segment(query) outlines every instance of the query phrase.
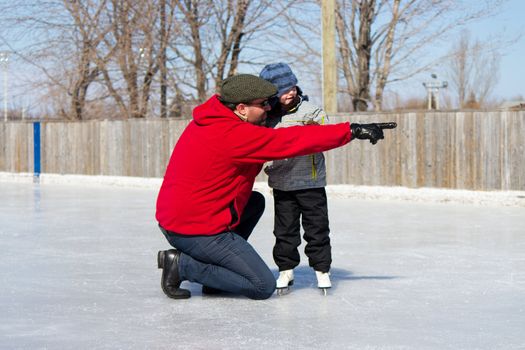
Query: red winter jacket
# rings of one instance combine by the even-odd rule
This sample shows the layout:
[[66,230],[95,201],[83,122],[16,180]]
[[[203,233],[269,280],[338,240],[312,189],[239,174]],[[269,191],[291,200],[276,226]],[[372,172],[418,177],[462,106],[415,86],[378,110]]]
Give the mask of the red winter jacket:
[[[220,102],[216,95],[193,110],[193,119],[181,135],[172,153],[157,200],[156,218],[161,226],[167,230],[186,235],[212,235],[232,230],[238,225],[238,221],[251,194],[254,182],[264,163],[268,161],[321,152],[344,145],[350,141],[351,134],[349,123],[343,123],[323,126],[315,125],[273,129],[254,125],[243,121]],[[231,205],[235,211],[237,219],[232,218]]]

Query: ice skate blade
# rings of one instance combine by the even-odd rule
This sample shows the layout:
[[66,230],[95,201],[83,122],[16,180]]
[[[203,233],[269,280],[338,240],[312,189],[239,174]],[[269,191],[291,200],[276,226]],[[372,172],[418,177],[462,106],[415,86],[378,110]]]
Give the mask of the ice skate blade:
[[291,290],[289,287],[286,287],[282,288],[276,288],[277,295],[279,296],[283,296],[289,294]]
[[318,288],[320,289],[322,294],[324,295],[322,296],[327,296],[328,294],[328,289],[330,288]]

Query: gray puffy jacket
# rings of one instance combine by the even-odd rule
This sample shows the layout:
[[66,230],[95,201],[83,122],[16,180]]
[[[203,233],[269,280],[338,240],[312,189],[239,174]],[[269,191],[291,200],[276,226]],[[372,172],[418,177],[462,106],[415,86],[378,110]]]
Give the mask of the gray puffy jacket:
[[[323,153],[318,153],[270,162],[264,169],[269,178],[268,183],[271,188],[286,191],[325,187],[326,185],[326,172],[325,159]],[[328,119],[326,113],[320,108],[302,98],[298,105],[281,117],[269,118],[267,121],[267,127],[286,127],[299,125],[318,124],[328,124]]]

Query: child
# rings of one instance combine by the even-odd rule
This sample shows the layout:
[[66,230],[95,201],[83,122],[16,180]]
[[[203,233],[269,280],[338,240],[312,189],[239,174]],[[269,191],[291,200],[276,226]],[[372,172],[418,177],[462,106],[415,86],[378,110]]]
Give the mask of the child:
[[[332,260],[330,242],[326,190],[326,175],[325,160],[322,153],[318,153],[294,158],[275,161],[265,168],[269,185],[273,190],[275,211],[274,232],[276,242],[273,251],[274,260],[280,270],[276,284],[278,295],[283,294],[294,281],[293,269],[299,265],[300,259],[298,248],[301,243],[301,219],[304,232],[304,238],[306,242],[305,253],[309,260],[309,264],[315,271],[319,288],[326,292],[331,286],[329,272]],[[324,124],[328,122],[327,117],[323,110],[310,103],[297,84],[298,80],[288,65],[284,63],[267,64],[260,73],[260,77],[274,84],[278,89],[277,97],[273,103],[266,122],[268,127],[286,127],[295,125]]]

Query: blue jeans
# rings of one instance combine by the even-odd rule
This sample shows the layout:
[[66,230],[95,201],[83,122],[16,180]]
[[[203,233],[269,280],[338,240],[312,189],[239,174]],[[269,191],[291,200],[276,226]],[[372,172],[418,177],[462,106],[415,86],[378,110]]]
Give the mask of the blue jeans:
[[179,261],[179,274],[182,280],[187,280],[225,291],[246,296],[252,299],[268,299],[275,290],[275,279],[270,269],[254,249],[247,241],[247,239],[264,211],[264,198],[259,192],[252,192],[252,195],[241,218],[241,222],[235,232],[226,232],[210,236],[188,236],[170,233],[169,231],[162,230],[170,244],[182,252]]

